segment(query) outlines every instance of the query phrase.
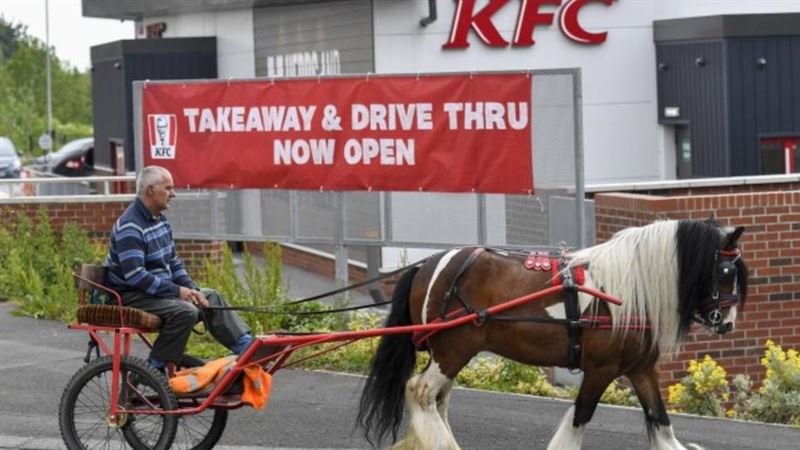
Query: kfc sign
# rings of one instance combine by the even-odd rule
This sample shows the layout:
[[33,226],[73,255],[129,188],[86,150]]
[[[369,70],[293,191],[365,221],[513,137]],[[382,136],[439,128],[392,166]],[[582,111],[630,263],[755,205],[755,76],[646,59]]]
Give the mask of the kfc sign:
[[[514,34],[510,45],[517,47],[528,47],[535,44],[534,33],[536,26],[553,25],[555,13],[539,11],[544,5],[559,6],[564,4],[559,13],[558,24],[563,34],[568,38],[578,43],[595,45],[605,42],[608,32],[593,33],[586,30],[580,24],[579,15],[583,7],[590,3],[601,3],[610,6],[615,0],[520,0]],[[499,32],[492,20],[495,13],[507,5],[510,0],[490,0],[481,10],[475,11],[476,0],[456,0],[457,4],[452,27],[448,40],[442,47],[448,49],[469,48],[468,36],[471,29],[489,47],[507,47],[510,43]]]
[[177,122],[175,114],[149,114],[147,118],[151,156],[152,159],[175,159],[176,154]]

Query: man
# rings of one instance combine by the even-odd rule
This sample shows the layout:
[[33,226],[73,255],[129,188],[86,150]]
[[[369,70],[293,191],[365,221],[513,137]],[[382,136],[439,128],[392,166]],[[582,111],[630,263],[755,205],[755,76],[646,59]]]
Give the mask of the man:
[[204,320],[210,333],[222,344],[237,354],[241,354],[253,340],[246,324],[232,311],[203,309],[209,306],[228,306],[217,292],[211,289],[199,290],[185,269],[182,261],[176,254],[171,227],[165,217],[161,213],[168,208],[175,195],[173,179],[169,171],[159,166],[147,166],[137,175],[136,186],[137,197],[116,222],[112,230],[108,254],[105,263],[107,268],[106,283],[121,294],[125,306],[137,308],[159,316],[162,320],[162,327],[149,356],[149,362],[153,367],[163,370],[167,362],[180,363],[186,345],[193,327],[199,320]]

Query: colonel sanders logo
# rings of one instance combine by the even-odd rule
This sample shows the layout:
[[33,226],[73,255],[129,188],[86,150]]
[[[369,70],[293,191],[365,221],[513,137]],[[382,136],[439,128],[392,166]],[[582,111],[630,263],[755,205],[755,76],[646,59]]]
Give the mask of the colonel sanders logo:
[[175,114],[149,114],[148,120],[149,139],[152,159],[174,159],[176,151],[177,121]]

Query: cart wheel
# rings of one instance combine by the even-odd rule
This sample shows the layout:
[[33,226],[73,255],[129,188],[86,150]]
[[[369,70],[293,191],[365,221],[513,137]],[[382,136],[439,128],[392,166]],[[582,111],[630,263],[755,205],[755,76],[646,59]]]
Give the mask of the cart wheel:
[[[208,450],[213,448],[221,437],[227,424],[228,410],[224,409],[214,409],[210,408],[194,415],[179,415],[177,430],[171,449],[182,450]],[[141,442],[138,429],[134,427],[127,427],[123,432],[130,445],[137,450],[149,448]],[[203,366],[206,361],[188,354],[183,354],[179,369]],[[196,407],[199,403],[181,405],[181,407]]]
[[135,429],[138,434],[145,437],[145,449],[165,450],[169,448],[176,433],[178,418],[173,415],[142,415],[129,412],[134,410],[175,409],[177,404],[165,378],[142,359],[124,355],[120,362],[120,379],[118,383],[120,391],[120,405],[129,411],[114,420],[108,415],[111,395],[113,357],[107,356],[97,359],[80,369],[69,382],[62,396],[59,409],[59,422],[62,436],[68,448],[72,450],[98,447],[125,448],[127,429]]
[[194,415],[185,415],[181,416],[178,422],[178,426],[176,436],[173,442],[172,448],[179,450],[208,450],[213,448],[221,437],[227,424],[228,414],[228,410],[208,408],[202,412]]

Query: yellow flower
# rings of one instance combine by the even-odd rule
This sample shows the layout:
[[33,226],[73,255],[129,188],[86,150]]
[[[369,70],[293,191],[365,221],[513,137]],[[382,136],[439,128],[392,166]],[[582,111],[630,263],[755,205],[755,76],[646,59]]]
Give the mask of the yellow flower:
[[668,387],[668,402],[672,404],[678,404],[680,403],[685,391],[684,385],[680,383],[676,383]]

